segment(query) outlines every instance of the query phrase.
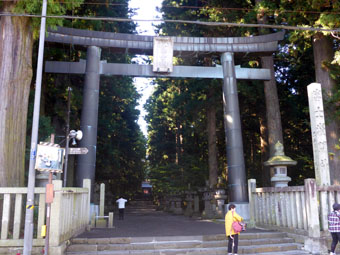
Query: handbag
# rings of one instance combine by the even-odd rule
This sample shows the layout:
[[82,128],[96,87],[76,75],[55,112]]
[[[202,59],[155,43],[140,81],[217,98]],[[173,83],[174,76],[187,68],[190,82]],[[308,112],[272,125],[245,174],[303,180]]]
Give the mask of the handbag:
[[242,227],[240,223],[236,221],[235,220],[232,224],[232,228],[233,228],[235,234],[237,234],[241,232],[242,231]]
[[234,217],[232,212],[233,219],[232,226],[232,228],[235,234],[237,234],[241,232],[242,230],[242,224],[241,226],[240,222],[236,221],[234,221]]

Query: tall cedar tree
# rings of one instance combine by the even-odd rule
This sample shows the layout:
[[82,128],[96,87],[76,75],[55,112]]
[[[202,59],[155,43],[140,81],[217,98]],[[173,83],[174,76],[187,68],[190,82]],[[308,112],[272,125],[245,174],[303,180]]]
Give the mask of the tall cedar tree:
[[[29,93],[33,71],[32,70],[32,52],[34,35],[38,31],[40,20],[17,16],[2,16],[0,20],[0,32],[1,36],[0,41],[0,186],[20,186],[24,185],[24,166],[25,152],[26,134],[27,112]],[[0,2],[0,12],[16,13],[41,14],[41,1],[33,1],[23,0],[21,1],[4,1]],[[68,4],[64,5],[49,1],[47,9],[47,13],[56,15],[65,14],[66,10],[72,6]],[[48,19],[47,25],[61,24],[62,20]],[[72,5],[75,7],[78,6],[81,0],[74,0]]]

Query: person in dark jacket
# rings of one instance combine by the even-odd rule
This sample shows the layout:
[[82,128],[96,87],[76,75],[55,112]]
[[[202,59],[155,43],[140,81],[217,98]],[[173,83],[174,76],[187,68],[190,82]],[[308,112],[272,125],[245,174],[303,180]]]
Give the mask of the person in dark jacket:
[[332,239],[331,250],[330,255],[335,255],[335,250],[338,242],[340,242],[340,204],[336,203],[333,206],[333,211],[329,213],[328,217],[328,221],[329,231],[331,233]]

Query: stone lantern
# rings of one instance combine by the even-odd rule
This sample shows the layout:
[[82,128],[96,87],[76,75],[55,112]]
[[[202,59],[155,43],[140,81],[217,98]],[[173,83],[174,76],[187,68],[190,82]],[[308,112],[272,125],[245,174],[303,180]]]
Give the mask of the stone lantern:
[[274,187],[286,187],[288,186],[288,182],[291,181],[291,178],[287,176],[287,166],[297,165],[297,162],[293,160],[289,157],[284,155],[284,148],[282,144],[278,141],[275,145],[275,152],[273,157],[269,158],[269,160],[265,162],[264,163],[265,166],[269,166],[273,168],[274,168],[274,174],[272,178],[271,179],[271,183],[272,181]]
[[216,186],[214,197],[217,203],[217,205],[216,212],[218,217],[224,218],[225,213],[224,210],[225,200],[227,199],[227,195],[225,195],[226,190],[225,189],[225,184],[223,183],[223,179],[222,177],[218,177],[218,182]]

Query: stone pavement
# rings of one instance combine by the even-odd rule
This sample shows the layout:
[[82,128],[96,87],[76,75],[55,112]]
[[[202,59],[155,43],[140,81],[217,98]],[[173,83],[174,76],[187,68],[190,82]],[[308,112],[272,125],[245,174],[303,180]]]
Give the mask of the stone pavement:
[[[192,218],[181,215],[175,215],[150,208],[131,208],[127,207],[124,220],[118,220],[118,213],[115,212],[114,221],[114,229],[100,228],[95,228],[88,232],[85,232],[78,236],[80,238],[99,238],[122,237],[141,237],[174,236],[189,236],[208,235],[225,234],[224,221],[219,220],[217,221],[197,219]],[[246,233],[253,232],[261,232],[261,230],[254,230],[248,229]]]

